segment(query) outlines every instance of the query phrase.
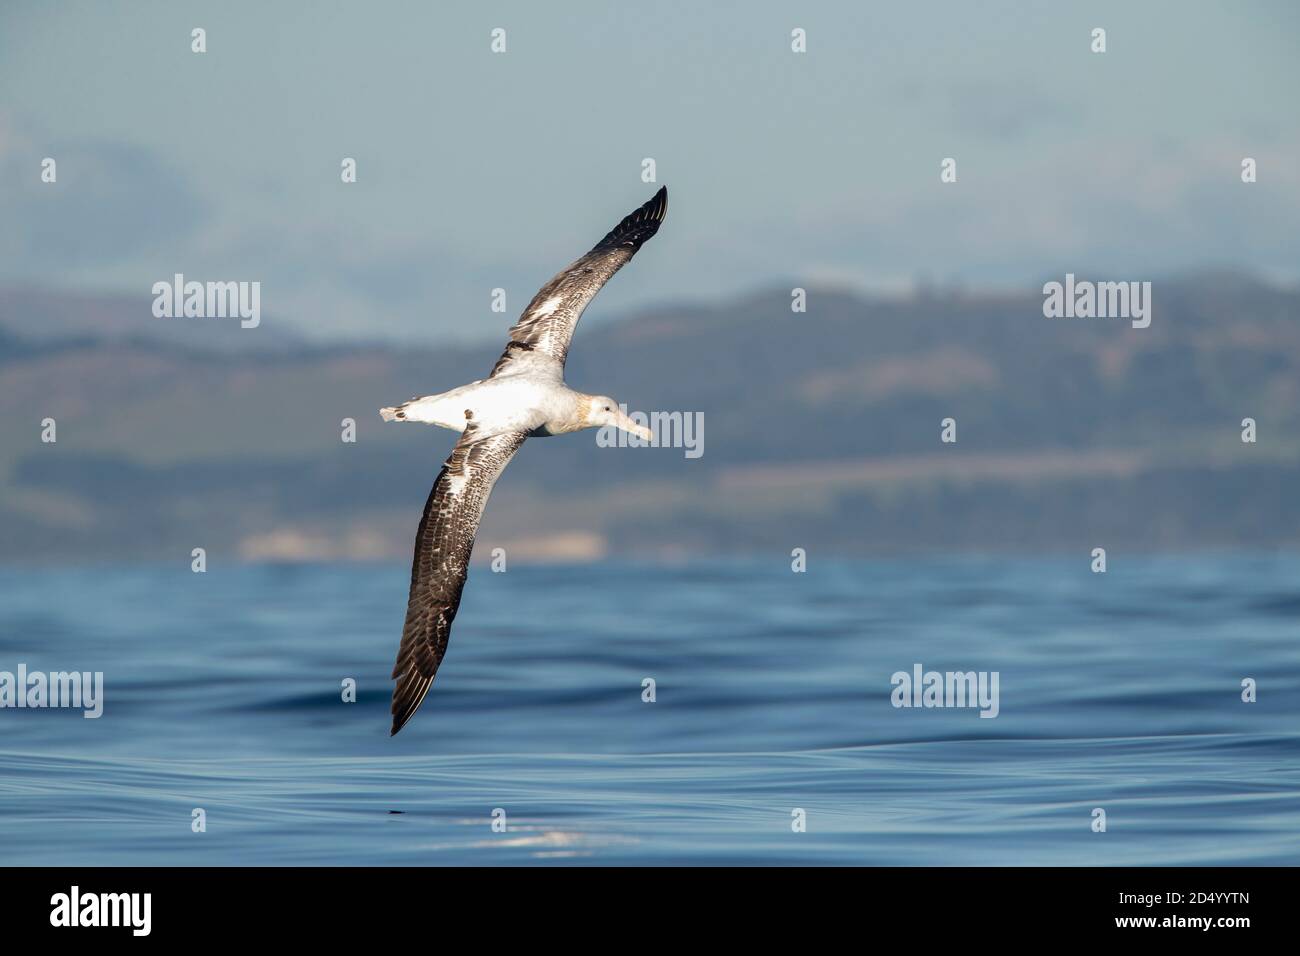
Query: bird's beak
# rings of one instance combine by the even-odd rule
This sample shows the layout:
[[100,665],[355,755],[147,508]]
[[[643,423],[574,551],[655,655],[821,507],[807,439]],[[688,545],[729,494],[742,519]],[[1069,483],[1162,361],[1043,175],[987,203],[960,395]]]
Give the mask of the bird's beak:
[[638,424],[627,415],[620,411],[616,415],[615,425],[620,429],[637,436],[648,442],[653,440],[653,433],[648,427]]

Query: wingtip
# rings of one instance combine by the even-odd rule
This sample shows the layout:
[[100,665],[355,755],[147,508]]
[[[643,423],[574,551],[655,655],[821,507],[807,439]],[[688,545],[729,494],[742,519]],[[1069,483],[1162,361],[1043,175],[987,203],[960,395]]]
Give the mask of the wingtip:
[[390,737],[395,736],[409,721],[414,714],[415,710],[404,707],[399,709],[395,700],[392,715],[392,724],[390,730]]
[[628,215],[597,244],[596,248],[616,246],[630,246],[634,251],[655,234],[665,218],[667,206],[667,186],[661,186],[659,190],[648,200]]
[[403,669],[396,677],[398,683],[395,687],[390,711],[392,718],[390,737],[395,735],[411,720],[422,704],[433,682],[432,675],[425,677],[414,669]]
[[651,201],[655,203],[654,210],[655,216],[659,221],[663,220],[666,214],[668,193],[667,186],[664,185],[656,192]]

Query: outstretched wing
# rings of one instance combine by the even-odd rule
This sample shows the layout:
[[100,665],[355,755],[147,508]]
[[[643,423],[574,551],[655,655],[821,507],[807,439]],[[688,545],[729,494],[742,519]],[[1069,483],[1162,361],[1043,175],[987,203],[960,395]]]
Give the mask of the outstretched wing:
[[447,647],[451,625],[458,608],[476,533],[490,492],[502,471],[528,436],[523,432],[511,432],[476,441],[472,429],[467,429],[443,466],[431,490],[416,537],[407,612],[392,678],[396,681],[392,703],[392,734],[396,734],[418,709],[430,687]]
[[584,309],[609,279],[656,233],[666,214],[667,190],[664,186],[647,202],[625,218],[590,251],[557,275],[538,292],[510,332],[510,342],[491,372],[492,376],[526,367],[530,370],[545,368],[560,377],[572,336]]

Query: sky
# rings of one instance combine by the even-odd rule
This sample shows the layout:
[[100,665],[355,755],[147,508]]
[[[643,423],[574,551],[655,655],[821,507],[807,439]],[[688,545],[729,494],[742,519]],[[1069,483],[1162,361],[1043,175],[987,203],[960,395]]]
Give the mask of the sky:
[[[1035,286],[1069,272],[1140,281],[1210,267],[1240,268],[1287,284],[1300,279],[1300,5],[1285,2],[1009,3],[481,3],[7,2],[0,6],[0,284],[137,295],[147,316],[154,283],[181,271],[187,279],[260,281],[263,313],[310,336],[445,342],[499,338],[536,289],[660,186],[670,186],[669,218],[657,237],[599,296],[592,316],[805,285],[899,292],[925,281],[979,287]],[[1258,182],[1241,183],[1241,160],[1256,159]],[[342,158],[357,160],[357,182],[340,182]],[[57,160],[57,182],[41,183],[42,158]],[[191,52],[193,28],[206,29],[207,53]],[[496,287],[506,289],[507,316],[490,310]],[[940,163],[955,158],[957,182],[940,182]],[[1106,29],[1106,53],[1092,53],[1092,30]],[[793,29],[806,30],[806,53],[791,51]],[[491,51],[493,29],[505,30],[506,53]],[[656,182],[643,182],[644,158],[654,158]]]

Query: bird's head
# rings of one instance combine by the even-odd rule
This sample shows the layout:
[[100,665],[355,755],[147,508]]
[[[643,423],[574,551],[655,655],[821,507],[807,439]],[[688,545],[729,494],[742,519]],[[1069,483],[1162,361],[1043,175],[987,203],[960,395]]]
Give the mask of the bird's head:
[[613,398],[606,396],[589,396],[586,427],[594,427],[613,426],[650,442],[653,438],[653,434],[650,429],[633,421]]

